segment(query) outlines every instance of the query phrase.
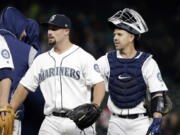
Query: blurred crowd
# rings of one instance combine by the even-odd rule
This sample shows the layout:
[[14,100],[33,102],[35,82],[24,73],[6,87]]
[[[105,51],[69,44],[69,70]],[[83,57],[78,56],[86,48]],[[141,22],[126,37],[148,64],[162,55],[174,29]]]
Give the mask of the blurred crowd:
[[[147,23],[149,27],[149,32],[142,37],[139,41],[141,49],[146,51],[152,53],[157,61],[162,72],[162,75],[169,89],[169,94],[174,104],[172,113],[164,117],[162,127],[162,131],[163,135],[180,135],[180,84],[177,83],[180,81],[180,42],[179,34],[178,32],[180,21],[180,4],[171,10],[171,8],[165,11],[159,10],[161,9],[154,8],[154,12],[146,10],[148,3],[141,2],[141,5],[135,6],[131,6],[131,8],[134,8],[142,14]],[[107,26],[107,19],[109,15],[118,10],[124,6],[128,7],[128,3],[118,3],[116,0],[111,6],[111,11],[103,9],[90,10],[90,9],[83,12],[83,10],[75,8],[72,12],[71,9],[66,10],[66,9],[63,5],[59,7],[56,5],[54,5],[49,8],[49,5],[44,5],[41,3],[36,2],[32,3],[26,9],[21,7],[20,8],[28,17],[33,18],[40,22],[46,21],[45,20],[54,13],[64,13],[72,19],[73,24],[72,39],[71,39],[74,43],[79,45],[86,50],[95,56],[95,58],[98,58],[114,48],[113,44],[112,37],[113,36]],[[107,132],[108,121],[110,116],[110,112],[104,104],[103,108],[104,108],[102,115],[97,123],[97,129],[98,135],[103,135]],[[47,50],[51,47],[47,45],[46,30],[42,28],[41,31],[41,46],[43,51]],[[138,6],[142,6],[142,8],[138,8]],[[117,7],[118,4],[122,6]]]
[[180,114],[176,112],[172,112],[174,113],[171,113],[164,117],[162,125],[162,135],[180,135]]

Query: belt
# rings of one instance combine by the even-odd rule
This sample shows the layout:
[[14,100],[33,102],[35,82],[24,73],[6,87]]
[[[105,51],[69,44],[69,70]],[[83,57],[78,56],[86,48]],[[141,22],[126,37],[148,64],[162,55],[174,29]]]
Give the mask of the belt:
[[143,115],[144,116],[148,116],[147,113],[136,114],[122,115],[117,114],[113,113],[114,116],[117,116],[121,118],[130,119],[134,119],[138,118],[138,117]]
[[66,116],[67,112],[52,112],[52,115],[59,117],[67,117],[67,114]]

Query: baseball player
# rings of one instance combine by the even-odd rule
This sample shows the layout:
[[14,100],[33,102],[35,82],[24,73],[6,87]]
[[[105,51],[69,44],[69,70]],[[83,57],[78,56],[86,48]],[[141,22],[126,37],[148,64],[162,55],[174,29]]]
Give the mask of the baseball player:
[[[2,105],[7,105],[8,103],[8,98],[9,96],[9,101],[13,94],[21,78],[22,78],[32,62],[34,58],[38,53],[38,51],[32,46],[23,42],[24,37],[28,36],[25,30],[28,30],[27,27],[30,21],[19,11],[16,8],[12,7],[7,7],[2,11],[0,23],[0,34],[4,36],[5,41],[6,41],[11,53],[14,65],[14,69],[12,72],[12,79],[13,81],[10,90],[10,95],[8,91],[3,91],[4,98],[1,98]],[[14,128],[13,135],[20,135],[21,133],[21,120],[23,119],[24,107],[22,106],[18,109],[17,113],[17,117],[18,116],[14,123]]]
[[[36,57],[32,65],[27,72],[20,82],[16,91],[15,92],[11,101],[11,105],[14,107],[15,111],[19,105],[23,103],[29,91],[34,92],[39,85],[45,100],[44,113],[46,116],[40,128],[39,135],[80,135],[82,131],[78,129],[73,121],[68,118],[66,114],[69,110],[74,108],[82,104],[86,103],[90,103],[91,93],[91,87],[95,88],[94,89],[92,103],[99,105],[104,97],[104,83],[102,78],[99,72],[99,68],[93,56],[88,53],[81,48],[74,44],[69,40],[69,36],[72,25],[70,20],[67,16],[60,14],[55,14],[49,19],[48,23],[43,24],[48,27],[48,43],[53,46],[51,50],[40,55]],[[89,127],[84,130],[86,135],[92,135],[96,133],[94,127]]]
[[[109,123],[108,130],[108,135],[145,135],[150,133],[154,135],[160,135],[160,127],[162,119],[162,114],[164,107],[164,95],[167,90],[167,88],[163,80],[162,80],[160,71],[156,62],[153,58],[151,54],[139,51],[135,49],[136,45],[136,41],[140,38],[140,35],[148,31],[147,25],[139,13],[131,9],[126,8],[119,11],[109,18],[108,21],[110,27],[113,31],[113,39],[115,47],[114,51],[106,53],[107,54],[101,57],[97,60],[99,65],[101,73],[105,80],[106,88],[109,92],[108,107],[112,113]],[[144,103],[146,95],[146,91],[149,91],[151,94],[151,111],[153,119],[153,123],[147,114],[147,110],[144,106]]]

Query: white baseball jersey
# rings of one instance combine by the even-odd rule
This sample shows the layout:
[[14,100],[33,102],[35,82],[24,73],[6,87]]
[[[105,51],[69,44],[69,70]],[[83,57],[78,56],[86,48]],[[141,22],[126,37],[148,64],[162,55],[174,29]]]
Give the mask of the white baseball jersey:
[[20,82],[24,86],[31,91],[34,92],[39,84],[43,95],[45,99],[45,104],[44,111],[45,115],[51,114],[53,111],[57,111],[62,108],[71,109],[81,104],[90,102],[91,92],[91,85],[104,81],[100,74],[95,60],[93,56],[92,56],[81,48],[75,45],[73,45],[70,49],[65,52],[61,54],[56,53],[53,48],[49,51],[40,55],[34,60],[32,65],[27,72]]
[[14,68],[12,57],[8,46],[6,41],[2,35],[0,35],[0,69],[3,68]]
[[[155,60],[154,60],[151,55],[150,57],[146,59],[147,60],[143,63],[142,70],[142,74],[149,91],[152,93],[153,92],[162,91],[167,91],[167,88],[163,80],[162,79],[160,71],[158,66]],[[143,107],[144,103],[142,102],[134,108],[130,109],[121,109],[114,105],[109,96],[108,103],[108,108],[113,112],[117,114],[127,115],[128,114],[132,114],[145,113],[146,111],[147,110]],[[97,60],[98,66],[99,64],[100,71],[105,81],[106,91],[108,91],[108,79],[106,78],[109,78],[110,72],[109,62],[108,61],[107,54],[101,57]],[[122,58],[118,50],[117,52],[117,56],[118,58]],[[142,54],[142,51],[137,57],[135,58],[139,58]]]

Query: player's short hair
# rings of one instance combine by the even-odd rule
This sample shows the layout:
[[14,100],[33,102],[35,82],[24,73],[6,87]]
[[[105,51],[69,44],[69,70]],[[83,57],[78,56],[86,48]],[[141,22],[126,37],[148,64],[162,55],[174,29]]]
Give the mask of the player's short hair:
[[127,8],[124,9],[119,11],[114,14],[114,15],[109,18],[108,19],[109,26],[114,29],[115,28],[119,28],[125,30],[130,33],[137,35],[139,35],[148,31],[148,28],[144,20],[139,13],[134,10]]

